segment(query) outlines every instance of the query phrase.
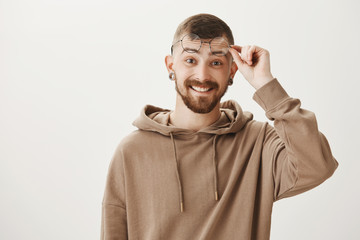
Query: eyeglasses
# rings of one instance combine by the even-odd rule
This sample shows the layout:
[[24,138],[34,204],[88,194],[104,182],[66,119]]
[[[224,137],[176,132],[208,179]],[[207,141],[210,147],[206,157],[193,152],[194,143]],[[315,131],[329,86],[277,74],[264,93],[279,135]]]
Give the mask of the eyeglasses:
[[194,53],[199,51],[202,45],[202,43],[208,43],[211,53],[217,56],[223,56],[227,54],[229,50],[230,46],[225,38],[221,37],[216,37],[212,39],[209,41],[205,41],[201,40],[199,36],[193,33],[191,33],[182,37],[182,39],[174,43],[171,47],[171,54],[173,54],[173,47],[176,43],[181,42],[181,47],[182,45],[183,50],[189,53]]

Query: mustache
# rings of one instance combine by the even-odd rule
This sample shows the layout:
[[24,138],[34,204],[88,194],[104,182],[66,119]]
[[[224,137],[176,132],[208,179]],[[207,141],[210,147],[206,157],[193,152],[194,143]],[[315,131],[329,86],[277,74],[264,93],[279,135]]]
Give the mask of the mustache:
[[188,79],[184,81],[184,85],[187,87],[193,86],[200,87],[210,88],[214,88],[214,89],[219,87],[219,85],[215,82],[209,80],[202,82],[196,80],[190,79]]

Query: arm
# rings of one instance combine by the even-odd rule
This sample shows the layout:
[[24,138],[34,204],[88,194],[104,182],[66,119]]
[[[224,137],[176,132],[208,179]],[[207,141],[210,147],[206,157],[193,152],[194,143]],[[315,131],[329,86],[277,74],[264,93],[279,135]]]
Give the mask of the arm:
[[127,219],[125,201],[125,195],[124,174],[123,161],[121,151],[117,150],[110,164],[107,179],[103,201],[102,206],[102,212],[101,235],[101,240],[123,240],[128,239],[127,234]]
[[267,126],[262,155],[263,161],[271,161],[273,174],[274,188],[274,201],[304,192],[318,185],[331,176],[339,164],[332,155],[328,142],[324,135],[318,130],[316,118],[314,113],[301,108],[301,104],[300,100],[289,97],[277,80],[278,79],[274,79],[256,91],[253,98],[265,111],[267,116],[270,120],[274,120],[274,128],[267,124]]
[[233,70],[237,68],[245,78],[256,90],[253,99],[266,111],[266,115],[270,120],[274,120],[274,128],[269,125],[266,126],[265,138],[262,153],[262,162],[271,164],[274,186],[274,201],[301,193],[310,189],[320,184],[333,174],[338,165],[338,163],[332,155],[329,145],[325,137],[318,129],[315,114],[310,111],[301,108],[301,104],[300,100],[289,97],[277,80],[273,78],[270,69],[270,57],[268,51],[254,45],[240,46],[233,45],[229,50],[234,60],[232,68]]

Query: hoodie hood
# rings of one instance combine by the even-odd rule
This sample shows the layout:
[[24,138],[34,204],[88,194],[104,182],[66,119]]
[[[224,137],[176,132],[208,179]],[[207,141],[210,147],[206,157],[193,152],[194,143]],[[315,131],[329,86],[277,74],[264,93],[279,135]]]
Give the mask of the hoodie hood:
[[179,128],[170,124],[170,116],[171,110],[161,108],[150,105],[146,105],[141,112],[140,116],[133,122],[133,125],[141,130],[156,132],[169,137],[169,140],[172,141],[174,159],[176,162],[176,172],[178,184],[180,211],[184,212],[184,203],[183,190],[180,171],[179,173],[179,163],[177,151],[182,149],[176,149],[175,137],[178,135],[189,135],[201,133],[205,133],[213,135],[212,146],[212,155],[214,187],[215,202],[219,199],[217,182],[218,178],[216,158],[216,140],[219,135],[238,132],[244,127],[247,122],[253,119],[252,113],[248,112],[243,112],[239,104],[233,100],[229,100],[220,104],[221,117],[216,122],[211,125],[197,131],[190,130],[190,129]]
[[[199,133],[206,133],[218,135],[233,133],[240,131],[247,122],[253,119],[252,113],[248,112],[243,112],[240,106],[236,101],[232,100],[224,101],[220,106],[221,116],[215,123],[200,130],[196,132]],[[174,135],[183,135],[196,133],[189,129],[179,128],[169,124],[170,114],[172,111],[168,109],[165,109],[150,105],[146,105],[142,110],[140,115],[133,123],[134,126],[141,130],[158,132],[159,133],[166,136],[170,136],[170,132]]]

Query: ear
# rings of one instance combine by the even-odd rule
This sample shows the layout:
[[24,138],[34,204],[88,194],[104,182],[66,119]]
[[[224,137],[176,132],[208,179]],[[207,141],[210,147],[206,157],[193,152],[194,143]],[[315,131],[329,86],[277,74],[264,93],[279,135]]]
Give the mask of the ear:
[[169,73],[174,71],[173,66],[174,62],[172,61],[174,60],[172,55],[167,55],[165,58],[165,64],[167,69]]
[[232,60],[230,72],[230,77],[233,78],[234,78],[235,75],[238,69],[237,65],[236,65],[235,61]]

